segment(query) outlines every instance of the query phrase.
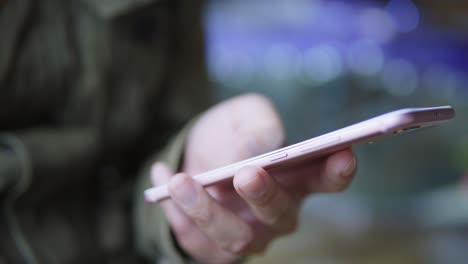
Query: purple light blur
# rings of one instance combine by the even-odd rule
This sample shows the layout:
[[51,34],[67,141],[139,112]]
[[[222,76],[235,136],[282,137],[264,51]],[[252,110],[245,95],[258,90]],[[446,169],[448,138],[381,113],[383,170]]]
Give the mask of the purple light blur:
[[[467,76],[466,41],[464,36],[438,30],[428,26],[427,21],[421,19],[420,12],[411,0],[391,0],[388,5],[383,6],[372,1],[338,1],[302,0],[280,1],[273,5],[266,1],[257,1],[238,0],[234,1],[215,1],[213,12],[209,11],[206,18],[207,26],[208,62],[215,79],[243,86],[248,82],[257,78],[267,78],[273,81],[299,79],[308,85],[324,83],[349,73],[367,76],[375,76],[382,73],[383,66],[390,60],[397,58],[405,59],[415,67],[418,75],[426,70],[428,65],[442,64]],[[392,73],[387,71],[387,76],[408,77]],[[401,34],[411,30],[411,34]],[[404,93],[396,90],[397,94]]]
[[418,9],[414,3],[410,0],[391,0],[389,4],[387,5],[386,9],[389,14],[393,17],[396,24],[397,30],[401,32],[409,32],[417,28],[419,24],[420,14]]

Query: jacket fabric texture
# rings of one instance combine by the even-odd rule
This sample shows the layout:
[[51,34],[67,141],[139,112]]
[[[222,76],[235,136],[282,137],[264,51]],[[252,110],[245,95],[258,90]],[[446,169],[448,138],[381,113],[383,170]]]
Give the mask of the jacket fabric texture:
[[182,157],[187,122],[211,103],[211,93],[205,69],[203,35],[201,22],[203,4],[199,1],[129,0],[7,0],[0,2],[0,199],[2,208],[0,220],[0,256],[14,263],[136,263],[147,261],[159,263],[178,263],[187,262],[174,245],[170,230],[158,205],[144,203],[142,190],[150,186],[148,168],[156,159],[165,161],[176,170]]

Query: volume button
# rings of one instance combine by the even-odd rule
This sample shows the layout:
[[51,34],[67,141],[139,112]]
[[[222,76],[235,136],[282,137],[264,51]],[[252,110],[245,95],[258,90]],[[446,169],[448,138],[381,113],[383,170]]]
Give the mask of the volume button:
[[270,159],[271,162],[276,161],[287,157],[289,155],[286,153],[278,153],[280,154],[273,155]]
[[308,144],[300,148],[300,152],[309,152],[313,151],[330,144],[339,142],[341,139],[341,137],[340,136],[336,136],[334,137],[326,138],[319,141],[315,141]]

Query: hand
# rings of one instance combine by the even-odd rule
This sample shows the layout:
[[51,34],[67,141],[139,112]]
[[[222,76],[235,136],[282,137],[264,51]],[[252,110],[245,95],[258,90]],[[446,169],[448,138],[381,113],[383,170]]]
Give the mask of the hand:
[[256,95],[244,95],[219,104],[204,114],[195,125],[189,134],[184,159],[183,172],[175,175],[163,163],[155,163],[152,173],[153,181],[158,184],[169,182],[169,191],[172,199],[161,203],[180,247],[197,260],[209,263],[230,263],[245,255],[263,252],[274,238],[293,232],[296,228],[299,209],[302,201],[306,195],[313,193],[342,191],[349,185],[355,172],[356,164],[355,158],[351,150],[343,150],[327,157],[266,171],[256,167],[247,167],[240,170],[234,177],[234,181],[226,181],[204,189],[189,176],[276,149],[282,145],[284,138],[283,127],[278,115],[269,101],[263,97]]

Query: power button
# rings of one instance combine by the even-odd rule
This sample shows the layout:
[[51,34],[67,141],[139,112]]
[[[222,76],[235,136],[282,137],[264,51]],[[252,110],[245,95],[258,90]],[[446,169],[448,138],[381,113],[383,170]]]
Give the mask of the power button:
[[289,155],[286,153],[281,153],[273,155],[270,159],[270,161],[276,161],[287,157]]

